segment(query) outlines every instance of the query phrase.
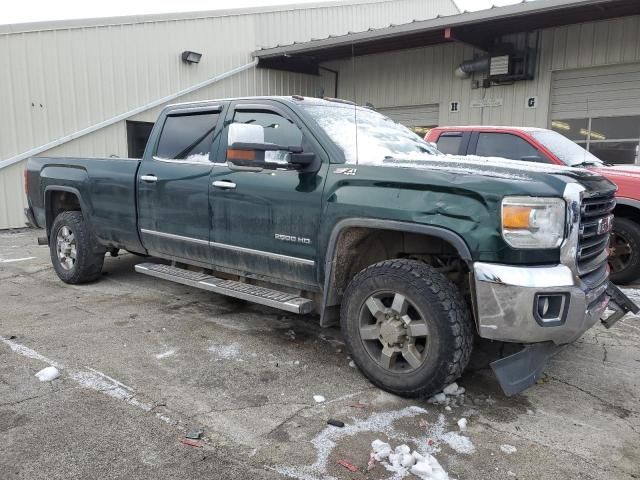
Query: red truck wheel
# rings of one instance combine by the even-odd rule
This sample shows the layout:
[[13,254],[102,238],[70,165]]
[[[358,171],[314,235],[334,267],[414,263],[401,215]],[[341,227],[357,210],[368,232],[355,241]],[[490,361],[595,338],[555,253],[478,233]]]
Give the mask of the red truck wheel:
[[628,284],[640,278],[640,225],[636,222],[630,219],[621,217],[616,217],[614,223],[614,228],[611,236],[610,249],[610,257],[609,262],[611,269],[610,279],[617,284]]
[[341,310],[341,326],[345,340],[356,364],[372,383],[390,392],[409,397],[424,396],[439,392],[461,375],[469,360],[474,336],[473,328],[468,309],[458,289],[443,275],[427,264],[414,260],[396,259],[381,262],[368,267],[356,275],[350,283],[343,298]]

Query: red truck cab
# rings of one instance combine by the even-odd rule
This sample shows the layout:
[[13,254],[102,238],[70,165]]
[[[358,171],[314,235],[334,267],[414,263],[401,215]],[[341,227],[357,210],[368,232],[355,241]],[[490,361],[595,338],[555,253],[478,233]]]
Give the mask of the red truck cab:
[[618,189],[616,196],[617,205],[614,211],[615,223],[610,246],[611,279],[618,284],[630,283],[640,278],[640,165],[608,165],[603,162],[580,146],[557,132],[547,129],[528,127],[484,126],[435,127],[425,137],[426,141],[434,143],[440,151],[446,154],[504,158],[518,160],[588,168],[596,171],[617,185]]

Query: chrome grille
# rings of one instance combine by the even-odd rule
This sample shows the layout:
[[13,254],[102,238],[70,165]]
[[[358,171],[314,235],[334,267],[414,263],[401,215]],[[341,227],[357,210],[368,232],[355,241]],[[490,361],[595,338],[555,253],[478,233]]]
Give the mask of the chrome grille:
[[607,274],[607,263],[609,252],[608,248],[610,232],[599,233],[599,227],[611,214],[615,206],[614,192],[584,197],[581,208],[580,230],[576,261],[579,275],[587,285],[596,285],[603,281]]

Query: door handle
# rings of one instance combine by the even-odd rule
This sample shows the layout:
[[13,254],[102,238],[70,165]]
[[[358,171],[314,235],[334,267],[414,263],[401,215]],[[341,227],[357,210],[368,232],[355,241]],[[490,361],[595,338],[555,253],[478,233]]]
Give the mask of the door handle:
[[152,175],[141,175],[140,178],[142,181],[150,183],[154,183],[158,180],[156,176]]
[[222,189],[234,189],[236,188],[236,184],[234,182],[228,181],[215,181],[211,184],[215,187]]

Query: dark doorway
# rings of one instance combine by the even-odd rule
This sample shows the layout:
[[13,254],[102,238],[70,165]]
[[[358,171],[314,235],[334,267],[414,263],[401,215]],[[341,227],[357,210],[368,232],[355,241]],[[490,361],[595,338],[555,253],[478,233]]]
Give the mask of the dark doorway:
[[129,121],[126,122],[127,132],[128,156],[130,158],[142,158],[149,137],[154,124],[153,122]]

